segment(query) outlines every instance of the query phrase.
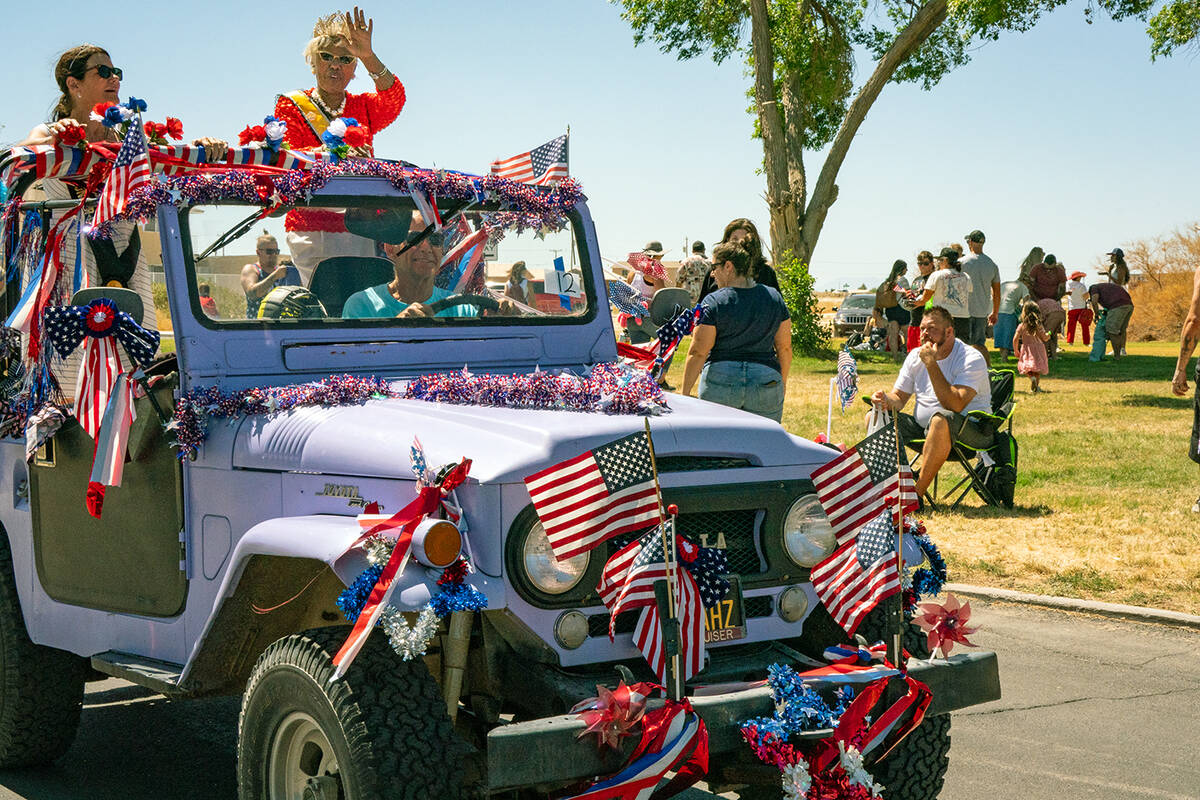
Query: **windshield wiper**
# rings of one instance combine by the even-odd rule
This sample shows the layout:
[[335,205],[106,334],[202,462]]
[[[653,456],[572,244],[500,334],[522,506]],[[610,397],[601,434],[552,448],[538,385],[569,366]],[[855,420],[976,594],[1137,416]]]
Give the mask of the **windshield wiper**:
[[200,254],[194,261],[199,262],[211,255],[214,251],[227,245],[247,232],[264,214],[263,210],[255,210],[246,218],[224,233]]

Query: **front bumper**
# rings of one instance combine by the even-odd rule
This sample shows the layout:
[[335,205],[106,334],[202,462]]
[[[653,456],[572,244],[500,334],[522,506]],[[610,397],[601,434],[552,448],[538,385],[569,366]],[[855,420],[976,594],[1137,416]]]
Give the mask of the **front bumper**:
[[[488,783],[491,791],[520,787],[556,784],[582,780],[615,772],[624,764],[635,743],[636,737],[626,738],[623,752],[597,749],[591,742],[579,742],[576,738],[586,727],[571,714],[503,725],[494,729],[487,736]],[[996,653],[974,652],[928,663],[923,661],[910,663],[909,675],[929,685],[933,695],[928,714],[940,714],[999,699],[1001,695]],[[768,687],[763,687],[736,693],[692,698],[692,705],[708,727],[710,752],[714,757],[747,750],[738,728],[739,723],[752,717],[772,715],[775,707]]]

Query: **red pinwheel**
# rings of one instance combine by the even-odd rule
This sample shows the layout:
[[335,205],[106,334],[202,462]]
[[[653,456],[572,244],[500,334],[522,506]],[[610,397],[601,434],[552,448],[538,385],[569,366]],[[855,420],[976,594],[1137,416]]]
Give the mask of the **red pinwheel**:
[[632,734],[644,715],[646,698],[656,687],[652,684],[640,682],[628,687],[622,680],[614,691],[597,684],[598,697],[578,703],[571,711],[588,726],[577,738],[596,733],[598,748],[607,745],[615,749],[620,747],[620,739]]
[[939,650],[947,657],[956,642],[969,647],[977,646],[968,640],[967,636],[976,632],[979,628],[967,626],[971,614],[969,602],[961,603],[952,593],[948,593],[944,604],[940,605],[932,602],[918,604],[920,612],[913,620],[927,633],[928,646],[932,654]]

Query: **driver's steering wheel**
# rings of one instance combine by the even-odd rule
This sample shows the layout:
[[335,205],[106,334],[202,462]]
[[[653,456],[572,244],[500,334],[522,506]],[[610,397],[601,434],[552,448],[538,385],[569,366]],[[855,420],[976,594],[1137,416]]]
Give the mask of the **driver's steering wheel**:
[[458,294],[449,296],[428,305],[432,313],[436,314],[446,309],[459,305],[468,305],[473,306],[483,311],[498,311],[501,305],[491,296],[470,294]]

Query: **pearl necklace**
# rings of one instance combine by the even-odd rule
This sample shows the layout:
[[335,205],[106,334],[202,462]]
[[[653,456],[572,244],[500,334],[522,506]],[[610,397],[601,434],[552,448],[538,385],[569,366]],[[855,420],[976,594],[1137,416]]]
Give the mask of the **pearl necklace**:
[[345,107],[347,95],[343,92],[343,99],[340,105],[335,110],[328,105],[320,98],[319,90],[314,89],[310,95],[313,100],[330,119],[336,119],[340,117]]

